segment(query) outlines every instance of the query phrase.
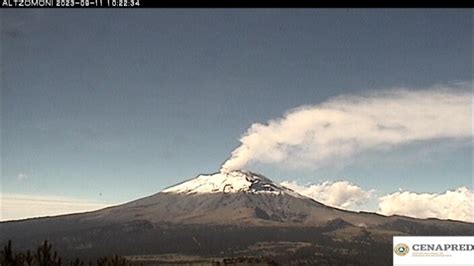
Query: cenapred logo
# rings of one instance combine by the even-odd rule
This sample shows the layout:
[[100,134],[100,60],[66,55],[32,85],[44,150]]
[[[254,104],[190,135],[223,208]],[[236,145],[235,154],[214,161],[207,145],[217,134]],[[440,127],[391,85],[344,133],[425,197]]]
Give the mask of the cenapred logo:
[[392,249],[393,247],[393,266],[424,265],[443,265],[474,266],[473,260],[474,254],[474,236],[393,236]]
[[410,250],[408,245],[403,243],[400,243],[394,246],[394,252],[399,256],[405,256],[409,251]]

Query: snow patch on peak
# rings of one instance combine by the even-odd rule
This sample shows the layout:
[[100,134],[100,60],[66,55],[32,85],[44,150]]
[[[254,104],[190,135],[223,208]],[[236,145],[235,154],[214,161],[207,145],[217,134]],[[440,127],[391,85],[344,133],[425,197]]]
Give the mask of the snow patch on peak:
[[166,189],[161,192],[166,193],[192,194],[203,193],[238,193],[238,192],[259,194],[262,193],[276,194],[277,195],[286,194],[298,197],[302,197],[297,193],[289,189],[274,183],[269,179],[261,175],[250,172],[249,171],[237,170],[238,171],[222,172],[206,175],[200,175],[193,179],[184,182]]

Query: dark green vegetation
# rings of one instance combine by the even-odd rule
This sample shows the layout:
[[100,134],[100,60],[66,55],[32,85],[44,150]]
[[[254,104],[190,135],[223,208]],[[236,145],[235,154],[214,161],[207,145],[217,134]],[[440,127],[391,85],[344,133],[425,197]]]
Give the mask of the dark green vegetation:
[[71,260],[65,262],[58,254],[58,252],[52,249],[52,245],[45,241],[36,249],[36,253],[29,250],[22,252],[18,252],[13,249],[11,240],[7,242],[0,253],[0,265],[11,266],[59,266],[63,265],[78,266],[90,265],[105,266],[138,266],[142,264],[131,262],[123,258],[116,255],[112,257],[103,257],[99,258],[95,261],[89,261],[86,263],[82,260],[78,258]]
[[[42,245],[37,248],[36,253],[32,253],[29,249],[25,252],[20,252],[14,251],[11,240],[7,243],[0,252],[0,265],[11,266],[60,266],[64,265],[77,266],[90,266],[94,265],[101,266],[141,266],[145,263],[131,260],[116,255],[112,257],[101,257],[94,261],[89,261],[86,263],[82,260],[78,258],[64,262],[57,252],[52,250],[52,245],[47,242],[49,241],[44,241]],[[258,258],[241,256],[241,257],[208,260],[196,259],[189,261],[186,265],[240,265],[279,265],[270,258]],[[154,261],[145,264],[158,264],[163,265],[176,263]]]
[[[371,229],[355,226],[341,220],[335,220],[321,227],[260,227],[190,225],[169,225],[157,226],[145,221],[137,221],[133,223],[101,225],[83,223],[79,226],[72,223],[59,224],[57,219],[56,228],[68,228],[67,235],[64,230],[48,230],[48,235],[41,231],[47,229],[40,223],[46,219],[24,221],[36,232],[28,235],[16,234],[8,234],[23,252],[22,258],[29,258],[26,250],[39,243],[47,236],[65,260],[73,262],[77,256],[83,261],[94,261],[99,265],[115,265],[117,264],[98,264],[100,257],[111,257],[117,254],[126,258],[141,255],[157,255],[155,259],[149,260],[132,259],[132,261],[148,264],[160,263],[160,254],[177,254],[198,256],[204,258],[265,257],[284,265],[297,262],[310,265],[392,265],[392,235],[403,235],[402,231],[416,235],[448,235],[473,234],[474,230],[471,224],[450,230],[434,225],[419,225],[401,220],[390,225],[390,229],[398,231],[389,231],[383,228]],[[18,265],[57,265],[55,264],[14,264]]]

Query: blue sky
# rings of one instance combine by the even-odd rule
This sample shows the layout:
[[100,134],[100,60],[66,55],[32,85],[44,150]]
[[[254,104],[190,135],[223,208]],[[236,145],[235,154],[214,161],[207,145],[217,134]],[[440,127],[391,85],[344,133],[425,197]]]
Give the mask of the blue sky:
[[[398,87],[417,89],[443,84],[472,81],[472,10],[413,9],[413,10],[316,9],[298,10],[235,9],[63,10],[38,10],[1,10],[2,85],[1,98],[2,130],[2,193],[65,196],[113,203],[122,202],[155,193],[166,187],[201,173],[215,172],[239,143],[239,138],[251,124],[279,117],[289,109],[303,105],[321,103],[333,96]],[[348,180],[368,189],[376,189],[382,195],[402,188],[420,192],[440,192],[461,186],[472,186],[472,145],[463,141],[432,140],[427,142],[404,145],[389,151],[364,154],[338,164],[312,170],[275,168],[271,165],[256,165],[253,169],[278,181],[293,180],[303,183],[340,180]]]

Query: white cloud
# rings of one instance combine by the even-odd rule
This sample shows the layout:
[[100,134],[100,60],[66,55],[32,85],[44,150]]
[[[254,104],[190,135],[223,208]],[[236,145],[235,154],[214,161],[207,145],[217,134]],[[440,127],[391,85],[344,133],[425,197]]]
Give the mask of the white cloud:
[[391,215],[395,214],[419,218],[430,218],[449,219],[474,222],[474,196],[473,191],[464,186],[453,190],[449,190],[441,194],[433,193],[419,193],[407,191],[401,191],[386,195],[379,198],[379,213],[386,215]]
[[449,138],[453,139],[468,138],[472,136],[472,117],[471,113],[472,83],[457,86],[432,88],[425,90],[394,89],[361,96],[343,95],[317,105],[300,107],[289,111],[281,118],[271,120],[266,124],[254,123],[240,139],[241,145],[232,152],[231,158],[223,164],[222,171],[243,169],[251,162],[270,163],[299,168],[303,167],[316,168],[339,159],[352,156],[359,152],[384,149],[416,141]]
[[0,194],[0,201],[1,211],[0,220],[2,221],[36,217],[57,215],[101,209],[111,205],[104,203],[72,198],[49,196],[26,195],[18,194]]
[[312,198],[317,201],[329,206],[345,209],[349,209],[353,210],[362,205],[368,202],[374,190],[367,191],[358,186],[347,181],[325,182],[318,184],[314,184],[306,186],[297,184],[295,181],[285,181],[280,184],[305,196]]
[[[378,213],[385,215],[400,215],[423,219],[427,218],[450,219],[470,222],[474,222],[474,192],[467,187],[463,186],[453,190],[448,190],[443,193],[419,193],[401,190],[378,198]],[[374,190],[366,190],[355,184],[345,181],[330,182],[328,181],[317,184],[305,185],[301,185],[294,181],[285,181],[280,184],[303,195],[311,198],[326,205],[343,209],[356,211],[360,210],[360,207],[370,202],[374,202],[376,198],[373,199]]]
[[17,176],[17,180],[20,181],[26,180],[28,177],[29,176],[23,173],[19,173]]

